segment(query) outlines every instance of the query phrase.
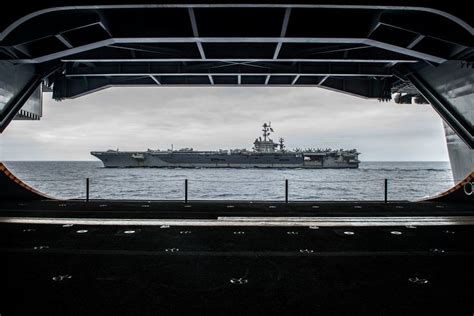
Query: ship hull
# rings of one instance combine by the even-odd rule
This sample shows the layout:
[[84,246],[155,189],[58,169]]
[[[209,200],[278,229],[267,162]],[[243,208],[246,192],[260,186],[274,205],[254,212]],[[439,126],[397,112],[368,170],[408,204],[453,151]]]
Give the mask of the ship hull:
[[92,152],[91,154],[100,159],[103,163],[104,167],[111,168],[304,168],[308,169],[343,168],[358,168],[359,162],[355,160],[351,161],[341,156],[321,155],[317,155],[313,154],[308,156],[300,153],[238,153],[234,154],[206,152],[128,152],[109,151],[105,152]]

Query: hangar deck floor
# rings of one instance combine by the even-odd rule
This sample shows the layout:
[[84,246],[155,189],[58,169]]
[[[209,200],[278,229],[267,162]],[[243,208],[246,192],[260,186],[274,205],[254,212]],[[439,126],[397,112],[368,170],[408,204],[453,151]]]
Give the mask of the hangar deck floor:
[[[304,203],[296,204],[260,203],[249,205],[227,202],[217,203],[219,212],[212,212],[209,203],[191,203],[191,208],[180,208],[171,202],[164,203],[93,201],[88,204],[78,201],[22,203],[13,209],[13,204],[2,204],[0,212],[0,271],[4,293],[0,298],[0,315],[111,315],[226,314],[389,315],[471,315],[474,311],[474,230],[469,221],[471,210],[469,205],[396,203],[387,205],[374,203]],[[281,216],[301,216],[319,222],[321,226],[295,225],[253,226],[247,222],[228,224],[223,216],[239,215],[274,217],[281,224]],[[222,218],[223,225],[199,225],[182,219],[181,224],[163,225],[160,220],[181,217],[197,220]],[[83,224],[79,221],[92,217],[122,220],[105,224]],[[378,217],[383,226],[369,222],[353,225],[360,216]],[[402,224],[408,214],[419,218],[419,225]],[[150,225],[140,225],[129,219],[135,207],[135,218],[148,220]],[[353,214],[353,224],[340,221],[348,214]],[[441,220],[437,224],[432,218],[429,223],[421,223],[434,215]],[[66,219],[77,221],[74,225]]]

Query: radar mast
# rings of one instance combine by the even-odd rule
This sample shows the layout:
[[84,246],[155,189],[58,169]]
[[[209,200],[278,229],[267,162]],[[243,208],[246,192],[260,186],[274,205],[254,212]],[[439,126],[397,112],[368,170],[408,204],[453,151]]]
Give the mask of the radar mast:
[[280,151],[284,152],[285,151],[284,138],[279,138],[279,143]]
[[272,139],[269,137],[271,133],[275,132],[274,131],[271,126],[271,122],[267,122],[269,123],[265,123],[262,125],[263,139],[260,137],[254,141],[254,150],[257,152],[266,153],[270,153],[275,152],[275,150],[278,146],[278,144],[274,143]]
[[263,125],[263,130],[262,128],[263,133],[264,141],[267,141],[267,136],[270,141],[269,137],[270,133],[274,131],[271,126],[271,122],[267,123],[269,124],[265,123]]

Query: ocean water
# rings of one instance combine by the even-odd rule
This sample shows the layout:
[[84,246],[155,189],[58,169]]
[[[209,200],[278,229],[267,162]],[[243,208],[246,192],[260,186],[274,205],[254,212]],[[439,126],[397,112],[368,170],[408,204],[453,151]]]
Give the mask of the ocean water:
[[102,163],[98,161],[37,161],[33,162],[17,161],[5,163],[12,172],[21,179],[42,192],[54,197],[63,198],[85,198],[86,190],[86,178],[90,178],[90,199],[184,200],[184,180],[188,178],[188,199],[193,200],[284,200],[285,192],[285,179],[289,180],[289,199],[301,201],[308,200],[384,200],[384,179],[388,178],[388,200],[419,200],[447,190],[453,185],[451,170],[448,162],[361,162],[359,169],[206,169],[137,169],[133,168],[113,169],[103,168]]

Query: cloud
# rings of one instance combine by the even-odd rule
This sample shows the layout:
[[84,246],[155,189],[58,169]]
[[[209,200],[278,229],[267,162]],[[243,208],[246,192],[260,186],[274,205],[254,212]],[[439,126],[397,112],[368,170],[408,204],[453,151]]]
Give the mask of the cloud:
[[381,103],[375,100],[366,100],[322,89],[297,87],[251,88],[224,87],[180,88],[164,87],[156,88],[112,88],[76,99],[59,102],[51,100],[49,93],[44,96],[44,117],[39,121],[13,121],[0,138],[1,160],[91,160],[90,151],[117,148],[124,150],[144,150],[151,148],[189,147],[205,150],[236,148],[251,148],[253,140],[260,135],[261,123],[271,120],[275,130],[274,139],[284,137],[288,148],[309,147],[358,148],[362,160],[448,160],[441,120],[429,105],[399,105],[392,102]]

